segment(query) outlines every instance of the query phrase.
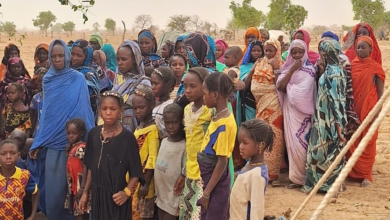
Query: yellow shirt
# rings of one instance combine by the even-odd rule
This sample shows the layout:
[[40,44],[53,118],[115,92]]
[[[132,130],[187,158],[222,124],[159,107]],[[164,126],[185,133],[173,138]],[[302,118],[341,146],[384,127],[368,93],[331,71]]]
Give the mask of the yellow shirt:
[[216,121],[211,121],[204,138],[201,150],[210,155],[225,156],[229,158],[231,155],[234,148],[237,131],[237,126],[233,114],[230,114],[229,117],[220,119]]
[[200,175],[199,165],[197,160],[197,156],[198,152],[200,152],[206,129],[211,119],[211,111],[206,106],[202,106],[197,112],[193,112],[192,109],[193,103],[189,103],[185,108],[184,113],[184,121],[186,136],[186,157],[187,155],[186,170],[187,178],[194,180],[198,180],[201,178]]
[[[140,129],[137,128],[134,133],[136,139],[139,147],[140,158],[145,175],[145,170],[150,169],[155,169],[158,152],[159,146],[159,131],[157,125],[150,125],[150,126]],[[149,189],[148,193],[145,198],[154,198],[154,183],[153,178],[149,185]],[[138,195],[139,185],[134,195],[135,198]]]

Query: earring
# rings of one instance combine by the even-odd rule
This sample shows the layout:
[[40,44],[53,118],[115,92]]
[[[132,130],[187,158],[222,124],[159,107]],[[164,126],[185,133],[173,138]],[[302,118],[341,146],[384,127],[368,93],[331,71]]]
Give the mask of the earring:
[[263,152],[262,151],[265,147],[265,143],[263,142],[261,142],[258,147],[259,153]]
[[123,119],[121,114],[120,117],[120,124],[122,124],[122,119]]

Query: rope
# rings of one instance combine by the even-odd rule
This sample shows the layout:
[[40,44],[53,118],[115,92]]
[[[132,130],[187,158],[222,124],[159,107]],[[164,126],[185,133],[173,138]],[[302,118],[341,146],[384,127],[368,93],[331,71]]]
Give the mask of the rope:
[[390,94],[390,87],[382,96],[380,99],[364,120],[357,130],[352,136],[350,140],[349,140],[347,144],[336,158],[331,165],[323,175],[321,179],[320,179],[301,205],[295,213],[291,220],[295,220],[313,196],[317,193],[319,189],[328,178],[333,171],[336,166],[338,165],[350,148],[354,143],[360,136],[362,133],[371,122],[377,113],[380,111],[383,104]]
[[[390,111],[390,103],[389,101],[381,111],[377,119],[373,123],[364,137],[359,144],[357,148],[349,159],[346,165],[342,170],[330,189],[325,196],[320,205],[316,210],[312,216],[311,220],[317,220],[320,215],[332,198],[346,178],[354,166],[357,161],[364,151],[369,141],[371,141],[372,136],[376,133],[378,128],[388,112]],[[388,90],[390,91],[390,87]]]

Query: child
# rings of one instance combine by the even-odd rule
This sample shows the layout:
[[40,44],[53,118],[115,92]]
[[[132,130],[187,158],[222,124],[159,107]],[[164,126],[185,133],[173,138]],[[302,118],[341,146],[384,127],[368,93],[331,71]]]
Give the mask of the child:
[[80,210],[78,206],[79,202],[77,196],[78,196],[78,192],[82,193],[80,187],[83,176],[83,166],[82,162],[84,158],[85,144],[82,140],[86,132],[86,126],[84,121],[80,119],[70,119],[66,124],[66,129],[67,137],[69,144],[66,149],[68,155],[67,164],[67,171],[68,191],[67,198],[65,202],[65,208],[69,210],[70,213],[73,213],[77,220],[88,220],[88,209],[84,211]]
[[30,220],[34,220],[37,211],[39,198],[39,193],[38,186],[30,176],[30,174],[28,170],[21,169],[15,166],[17,159],[18,161],[19,155],[18,147],[13,140],[5,140],[0,143],[0,207],[2,207],[1,211],[3,218],[6,214],[7,219],[23,219],[23,198],[26,193],[32,193],[32,210],[31,215],[26,219]]
[[274,137],[274,134],[271,127],[264,121],[256,119],[253,119],[242,123],[238,136],[240,144],[240,153],[243,159],[249,160],[245,166],[239,171],[230,196],[230,219],[264,219],[264,196],[266,188],[268,184],[268,171],[264,156],[264,151],[271,151]]
[[140,124],[135,131],[134,134],[139,146],[139,153],[144,172],[145,184],[138,186],[133,196],[137,199],[133,201],[133,219],[137,220],[144,219],[152,219],[154,216],[154,210],[155,206],[154,199],[154,183],[153,178],[157,157],[159,145],[159,130],[152,116],[152,110],[155,104],[155,98],[150,88],[144,87],[135,90],[135,95],[132,100],[132,104],[135,115]]
[[[241,48],[237,46],[232,46],[227,49],[224,56],[225,56],[225,62],[226,68],[224,69],[224,73],[228,74],[229,76],[233,81],[235,90],[239,91],[245,88],[245,83],[241,80],[239,80],[240,73],[239,64],[240,60],[242,59],[243,55]],[[234,92],[230,95],[229,100],[233,105],[235,107],[236,96],[236,92]]]
[[175,85],[175,78],[172,71],[169,67],[161,67],[154,70],[151,76],[152,91],[156,99],[156,106],[153,108],[152,115],[159,129],[160,138],[165,135],[165,125],[163,119],[163,111],[166,106],[173,103],[173,99],[170,99],[170,93],[172,92]]
[[174,49],[175,45],[172,41],[168,40],[166,40],[161,49],[161,57],[166,61],[164,62],[169,63],[171,57],[174,53]]
[[50,62],[48,58],[49,45],[42,43],[37,46],[34,55],[34,62],[35,60],[34,73],[35,73],[37,69],[42,68],[42,67],[48,70],[50,67]]
[[112,83],[115,77],[115,73],[114,73],[109,69],[107,68],[106,63],[106,57],[104,52],[100,50],[94,50],[93,53],[93,62],[92,67],[94,67],[95,68],[97,72],[99,77],[99,81],[100,93],[107,91],[112,89]]
[[84,163],[88,170],[87,178],[83,178],[82,186],[83,194],[80,201],[80,209],[85,212],[91,188],[92,189],[91,200],[91,219],[96,220],[119,219],[132,219],[131,203],[132,199],[131,192],[138,182],[144,183],[141,164],[136,140],[131,132],[120,125],[120,119],[123,112],[123,108],[124,104],[123,99],[119,93],[112,91],[102,93],[99,108],[100,115],[105,124],[91,129],[88,135],[85,152]]
[[145,73],[145,77],[146,76],[150,78],[154,70],[154,67],[145,67],[144,69]]
[[11,83],[7,90],[8,99],[10,103],[3,109],[2,116],[2,121],[1,119],[2,124],[1,128],[2,132],[0,132],[5,134],[7,138],[11,132],[16,129],[25,132],[29,138],[31,131],[31,126],[30,113],[28,108],[23,104],[22,100],[22,96],[24,92],[24,89],[22,85],[18,83]]
[[184,79],[185,91],[185,96],[191,103],[186,106],[184,110],[184,121],[186,136],[186,157],[187,159],[185,171],[184,173],[186,177],[181,203],[183,206],[180,211],[180,219],[186,220],[199,219],[201,210],[199,206],[197,206],[197,200],[201,198],[203,194],[203,184],[200,173],[197,157],[197,153],[200,152],[201,147],[207,127],[211,119],[211,114],[209,109],[204,105],[203,92],[202,87],[205,77],[209,75],[209,71],[205,68],[201,67],[195,67],[189,69]]
[[184,93],[184,85],[183,81],[187,69],[188,63],[186,59],[183,55],[179,54],[175,54],[170,58],[169,65],[174,74],[176,78],[176,82],[174,90],[171,94],[171,99],[174,99]]
[[158,154],[155,172],[154,179],[157,184],[155,185],[156,195],[156,203],[158,207],[158,215],[160,220],[176,220],[179,213],[180,196],[182,192],[184,185],[185,174],[181,174],[184,166],[186,142],[184,138],[183,112],[182,108],[178,104],[174,103],[165,107],[163,114],[166,130],[168,137],[162,140]]
[[202,179],[204,183],[203,190],[203,195],[200,201],[202,206],[202,214],[201,219],[206,220],[217,219],[226,220],[228,216],[229,197],[230,191],[231,177],[228,164],[228,160],[231,156],[235,143],[237,131],[236,123],[233,115],[228,108],[228,100],[229,96],[234,89],[233,83],[229,76],[218,71],[207,76],[203,84],[204,102],[208,108],[215,108],[216,112],[213,116],[203,141],[201,150],[198,154],[198,161]]
[[37,77],[35,81],[37,92],[33,97],[30,104],[30,115],[32,126],[33,137],[35,137],[36,132],[38,128],[41,115],[43,107],[43,97],[42,86],[43,78],[47,71],[47,70],[43,68],[39,68],[37,71],[36,75]]

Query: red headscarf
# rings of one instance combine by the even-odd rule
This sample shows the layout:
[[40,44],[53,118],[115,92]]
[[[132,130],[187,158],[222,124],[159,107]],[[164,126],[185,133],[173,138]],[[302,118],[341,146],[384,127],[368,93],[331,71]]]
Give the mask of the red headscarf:
[[294,40],[295,38],[298,33],[302,33],[304,38],[303,40],[306,44],[307,48],[307,52],[311,63],[314,65],[320,57],[320,55],[319,54],[315,52],[310,50],[310,43],[311,39],[310,35],[306,30],[302,29],[299,29],[294,33],[293,38]]
[[[255,27],[251,27],[249,28],[248,28],[245,34],[244,39],[245,44],[245,48],[243,52],[243,54],[245,54],[249,45],[249,42],[247,42],[247,38],[249,35],[253,35],[257,36],[258,39],[256,40],[261,41],[262,39],[261,34],[259,30]],[[242,60],[241,58],[240,65],[242,61]]]
[[229,46],[228,45],[224,40],[220,39],[216,39],[214,40],[216,47],[218,47],[222,49],[222,56],[216,60],[219,61],[217,62],[224,63],[224,54],[226,50]]
[[[382,61],[381,52],[379,46],[375,37],[375,34],[372,28],[369,24],[365,23],[360,23],[353,28],[353,33],[357,36],[358,29],[361,27],[363,27],[367,28],[369,32],[369,36],[372,40],[372,51],[371,58],[377,62],[381,65],[382,65]],[[348,49],[345,54],[349,59],[351,61],[353,61],[356,57],[356,41],[355,39],[355,44]]]

